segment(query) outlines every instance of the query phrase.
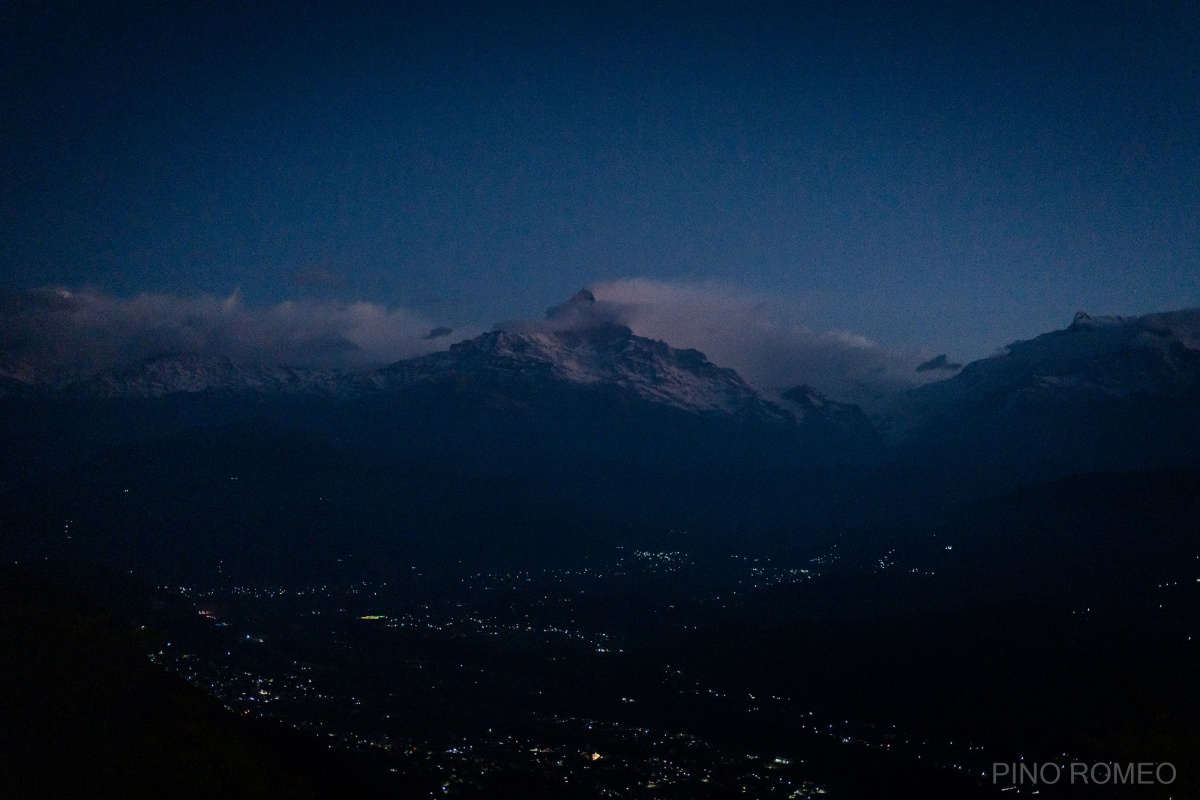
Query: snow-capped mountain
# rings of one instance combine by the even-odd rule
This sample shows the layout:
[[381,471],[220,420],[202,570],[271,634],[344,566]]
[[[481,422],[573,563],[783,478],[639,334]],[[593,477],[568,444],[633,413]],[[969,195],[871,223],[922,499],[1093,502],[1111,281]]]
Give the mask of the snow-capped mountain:
[[395,364],[364,376],[366,383],[379,389],[396,388],[472,375],[501,382],[530,383],[553,381],[584,387],[606,386],[637,395],[645,400],[699,413],[733,413],[771,408],[767,402],[733,370],[717,367],[696,350],[677,350],[662,342],[634,336],[628,327],[608,325],[590,329],[519,333],[496,331],[453,345],[449,351]]
[[548,382],[583,388],[601,388],[624,392],[653,403],[702,414],[756,414],[783,418],[785,412],[765,399],[732,369],[717,367],[698,350],[673,348],[666,343],[634,335],[629,327],[605,315],[591,292],[584,289],[563,303],[548,310],[544,323],[515,323],[452,346],[448,351],[400,362],[364,376],[366,383],[381,390],[458,379],[466,375],[496,383],[526,385]]
[[634,336],[627,327],[606,326],[584,330],[514,333],[495,331],[456,344],[446,351],[358,373],[236,363],[223,356],[176,355],[158,357],[118,372],[109,372],[69,385],[68,393],[107,398],[141,398],[200,393],[356,396],[381,392],[397,392],[424,384],[472,377],[502,384],[566,383],[581,387],[606,386],[634,394],[648,401],[700,413],[734,413],[752,408],[767,409],[768,403],[733,370],[714,366],[699,351],[674,349],[664,343]]
[[905,399],[909,426],[965,414],[1017,415],[1034,407],[1157,398],[1183,400],[1200,389],[1200,309],[1138,317],[1093,317],[1079,311],[1069,327],[1010,345],[999,354],[969,364],[956,376],[912,390]]
[[1130,318],[1093,317],[1081,312],[1067,328],[1014,343],[998,354],[969,364],[953,377],[915,389],[900,397],[894,409],[876,421],[909,474],[918,463],[925,473],[992,488],[1086,472],[1192,466],[1200,449],[1200,311],[1192,310]]
[[227,357],[182,354],[156,357],[121,371],[102,373],[88,380],[76,382],[67,387],[68,394],[113,399],[155,398],[175,394],[190,394],[206,392],[234,394],[266,394],[287,395],[335,392],[345,376],[337,372],[276,366],[236,364]]
[[634,335],[626,325],[587,315],[597,301],[586,289],[549,312],[546,323],[515,330],[495,330],[451,346],[448,350],[365,371],[348,372],[236,363],[223,356],[163,355],[117,372],[110,372],[69,384],[64,390],[68,395],[107,398],[153,398],[176,394],[315,396],[350,398],[404,391],[425,385],[468,380],[493,386],[535,388],[539,384],[611,391],[635,396],[647,402],[699,414],[745,415],[796,421],[837,409],[816,393],[816,402],[778,404],[767,399],[731,369],[715,366],[698,350],[673,348],[666,343]]

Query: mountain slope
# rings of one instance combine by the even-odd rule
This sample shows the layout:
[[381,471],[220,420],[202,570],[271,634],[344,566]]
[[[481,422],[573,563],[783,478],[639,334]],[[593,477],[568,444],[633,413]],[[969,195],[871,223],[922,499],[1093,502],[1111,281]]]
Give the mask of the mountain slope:
[[147,659],[149,633],[122,625],[94,601],[20,568],[0,566],[0,632],[6,645],[0,652],[0,795],[27,798],[86,797],[270,798],[375,797],[349,769],[318,744],[277,723],[234,716],[199,689],[153,666]]
[[910,400],[916,409],[930,413],[993,409],[1003,412],[1050,403],[1082,402],[1155,396],[1184,398],[1200,384],[1200,350],[1190,331],[1200,328],[1200,310],[1135,318],[1104,317],[1094,318],[1080,311],[1069,327],[1010,345],[999,355],[971,363],[954,377],[913,390]]
[[1069,327],[1013,344],[996,356],[973,362],[952,378],[911,390],[880,422],[897,460],[918,471],[965,483],[978,480],[986,490],[1084,472],[1193,466],[1200,446],[1200,311],[1190,310],[1132,318],[1092,317],[1080,312]]
[[71,384],[65,393],[76,396],[112,399],[152,398],[181,393],[218,392],[234,394],[267,394],[286,395],[336,392],[344,376],[340,372],[251,364],[237,364],[225,356],[203,356],[191,353],[157,356],[123,370],[101,373],[88,380]]

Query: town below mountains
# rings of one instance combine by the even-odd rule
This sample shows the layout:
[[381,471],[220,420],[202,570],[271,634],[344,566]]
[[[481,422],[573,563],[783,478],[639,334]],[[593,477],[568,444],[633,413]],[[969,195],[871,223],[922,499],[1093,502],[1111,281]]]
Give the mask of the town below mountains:
[[[1005,789],[1067,797],[1183,797],[1198,785],[1200,696],[1192,676],[1200,631],[1200,310],[1125,318],[1089,316],[961,367],[940,356],[921,365],[922,380],[862,408],[808,386],[758,387],[695,350],[678,349],[585,313],[595,299],[586,290],[550,312],[547,324],[488,332],[429,355],[360,371],[240,362],[208,353],[170,352],[102,373],[66,375],[15,347],[0,355],[0,551],[14,587],[5,597],[9,633],[58,667],[19,671],[3,691],[48,700],[19,706],[32,724],[24,780],[82,752],[59,732],[100,724],[75,701],[101,691],[76,661],[91,647],[139,665],[118,691],[145,692],[166,710],[128,720],[129,736],[150,742],[181,702],[210,740],[264,751],[265,764],[233,764],[230,781],[290,781],[320,796],[323,757],[365,797],[993,797]],[[991,765],[1023,758],[1174,762],[1180,776],[1173,786],[1016,786],[994,782]],[[87,761],[130,792],[134,746],[113,745],[111,763]],[[228,729],[235,714],[266,729]]]

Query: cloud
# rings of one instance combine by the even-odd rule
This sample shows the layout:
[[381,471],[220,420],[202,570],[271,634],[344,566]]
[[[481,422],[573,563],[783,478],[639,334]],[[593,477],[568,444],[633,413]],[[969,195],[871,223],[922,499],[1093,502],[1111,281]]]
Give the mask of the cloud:
[[529,320],[525,319],[508,320],[495,325],[493,329],[513,333],[544,333],[573,330],[588,330],[610,325],[627,326],[630,309],[624,305],[606,301],[598,301],[592,291],[585,288],[567,300],[548,309],[542,319]]
[[1176,311],[1150,314],[1140,318],[1140,322],[1145,329],[1163,332],[1175,337],[1187,348],[1200,351],[1200,309],[1184,309]]
[[[41,380],[66,380],[133,364],[147,358],[175,353],[226,356],[238,362],[348,368],[371,367],[444,349],[454,340],[477,334],[472,327],[451,338],[453,330],[416,311],[371,303],[304,300],[251,308],[237,296],[143,294],[122,298],[101,293],[39,290],[0,294],[0,375],[34,375]],[[545,319],[512,321],[496,326],[511,331],[550,331],[623,324],[639,335],[665,341],[675,347],[700,349],[717,365],[731,367],[762,388],[776,391],[807,384],[832,397],[867,404],[898,389],[947,376],[947,369],[915,370],[933,354],[897,350],[849,332],[816,330],[803,323],[801,309],[770,296],[715,283],[671,283],[640,278],[600,283],[548,311]]]
[[[638,335],[665,341],[676,347],[699,349],[715,364],[731,367],[762,388],[780,390],[807,383],[831,397],[865,403],[885,394],[945,375],[918,374],[915,367],[930,357],[929,353],[901,351],[849,332],[816,330],[803,323],[796,310],[777,298],[717,283],[674,283],[643,279],[626,279],[590,286],[597,302],[588,309],[576,310],[570,322],[580,324],[582,314],[602,322],[626,324]],[[553,317],[542,324],[554,324]]]
[[273,363],[297,366],[354,368],[382,364],[442,349],[443,343],[432,344],[426,337],[432,322],[418,312],[363,302],[286,302],[260,307],[249,307],[237,296],[144,294],[123,298],[98,293],[39,290],[0,294],[0,352],[10,373],[21,367],[62,379],[123,367],[149,357],[178,353],[226,356],[240,362]]

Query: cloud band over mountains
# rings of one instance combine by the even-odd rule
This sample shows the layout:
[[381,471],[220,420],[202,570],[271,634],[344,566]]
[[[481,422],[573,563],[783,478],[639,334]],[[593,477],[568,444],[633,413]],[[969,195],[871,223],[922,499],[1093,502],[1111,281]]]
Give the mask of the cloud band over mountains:
[[433,323],[418,312],[363,302],[285,302],[263,307],[247,307],[237,294],[224,298],[211,295],[180,296],[146,293],[123,299],[99,293],[40,290],[0,294],[0,367],[11,373],[33,369],[41,378],[66,379],[130,365],[144,359],[166,354],[189,353],[226,356],[235,361],[285,364],[293,366],[351,368],[381,364],[426,353],[447,346],[445,337],[436,342],[427,339]]
[[589,322],[626,324],[636,334],[704,352],[717,365],[733,367],[748,380],[766,389],[784,389],[805,383],[833,397],[864,401],[875,395],[932,379],[914,372],[917,365],[929,358],[930,353],[904,352],[887,347],[868,338],[845,332],[816,330],[804,324],[799,313],[773,297],[717,283],[674,283],[643,279],[627,279],[592,285],[591,289],[598,302],[589,308],[561,309],[542,326],[582,326]]
[[[348,369],[375,366],[436,351],[482,330],[484,326],[453,331],[417,311],[365,302],[293,301],[258,307],[246,306],[238,296],[143,294],[124,298],[88,291],[39,290],[0,294],[0,370],[16,378],[33,371],[39,380],[63,380],[118,369],[151,357],[181,353],[225,356],[237,362]],[[549,331],[609,324],[627,325],[636,334],[704,352],[713,363],[733,368],[759,387],[781,389],[808,383],[833,397],[861,400],[929,378],[914,370],[930,353],[900,353],[859,335],[814,330],[801,322],[795,312],[771,297],[718,284],[666,282],[629,278],[591,286],[596,301],[563,303],[545,319],[502,323],[499,327],[516,331]]]

